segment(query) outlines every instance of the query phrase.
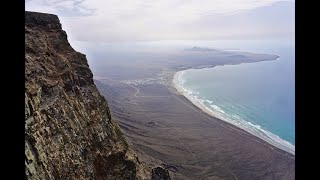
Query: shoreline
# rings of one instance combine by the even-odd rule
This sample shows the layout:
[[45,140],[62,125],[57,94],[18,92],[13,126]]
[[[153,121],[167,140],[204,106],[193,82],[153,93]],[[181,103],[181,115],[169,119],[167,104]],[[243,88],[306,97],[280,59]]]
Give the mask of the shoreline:
[[[282,139],[276,135],[270,132],[263,129],[259,129],[264,135],[252,132],[250,130],[240,126],[231,120],[228,120],[220,115],[214,112],[204,105],[197,99],[192,96],[189,95],[183,87],[179,84],[179,80],[178,80],[181,74],[188,69],[184,69],[186,70],[179,70],[174,73],[171,78],[171,85],[176,92],[180,95],[186,98],[191,104],[199,109],[208,115],[209,115],[210,118],[214,118],[219,120],[220,121],[246,132],[258,139],[261,140],[274,147],[292,155],[295,156],[295,147],[290,143]],[[275,139],[279,139],[281,142],[276,141]],[[273,138],[271,137],[269,136],[273,136]],[[292,146],[294,147],[289,147]]]

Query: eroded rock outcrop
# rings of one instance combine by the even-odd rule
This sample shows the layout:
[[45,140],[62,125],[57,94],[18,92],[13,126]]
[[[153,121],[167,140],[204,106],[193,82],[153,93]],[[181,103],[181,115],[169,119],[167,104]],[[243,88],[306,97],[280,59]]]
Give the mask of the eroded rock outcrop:
[[162,177],[165,173],[168,177],[168,172],[160,168],[151,170],[148,166],[138,161],[136,156],[129,148],[118,126],[112,119],[107,102],[97,89],[92,78],[92,73],[88,65],[85,55],[75,51],[68,42],[66,33],[62,30],[60,22],[56,15],[31,12],[25,12],[25,19],[25,171],[27,179],[150,179],[154,177]]

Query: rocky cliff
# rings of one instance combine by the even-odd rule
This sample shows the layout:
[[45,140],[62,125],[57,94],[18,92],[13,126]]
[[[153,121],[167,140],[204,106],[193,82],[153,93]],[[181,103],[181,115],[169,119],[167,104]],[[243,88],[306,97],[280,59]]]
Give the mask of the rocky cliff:
[[88,65],[85,55],[75,51],[68,42],[66,32],[62,30],[60,22],[56,15],[31,12],[25,12],[25,19],[25,174],[27,179],[170,179],[167,171],[159,167],[153,169],[139,160],[128,146],[118,126],[112,119],[107,102],[97,89],[92,78],[92,73]]

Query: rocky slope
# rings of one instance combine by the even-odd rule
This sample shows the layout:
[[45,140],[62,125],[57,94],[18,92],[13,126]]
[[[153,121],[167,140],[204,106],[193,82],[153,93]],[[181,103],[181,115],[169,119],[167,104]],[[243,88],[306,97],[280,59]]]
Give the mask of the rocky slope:
[[66,33],[62,29],[59,19],[56,15],[31,12],[25,12],[25,174],[27,179],[170,179],[168,171],[160,167],[152,168],[139,161],[138,158],[128,146],[117,124],[112,120],[107,101],[99,93],[92,79],[92,73],[88,65],[85,55],[75,51],[68,42]]

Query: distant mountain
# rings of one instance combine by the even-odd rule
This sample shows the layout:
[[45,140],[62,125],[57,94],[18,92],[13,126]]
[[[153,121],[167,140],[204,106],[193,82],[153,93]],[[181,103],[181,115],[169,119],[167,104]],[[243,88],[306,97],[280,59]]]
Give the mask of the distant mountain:
[[203,52],[212,51],[216,51],[218,50],[207,48],[205,48],[197,47],[196,46],[188,49],[184,49],[187,51],[198,51]]

